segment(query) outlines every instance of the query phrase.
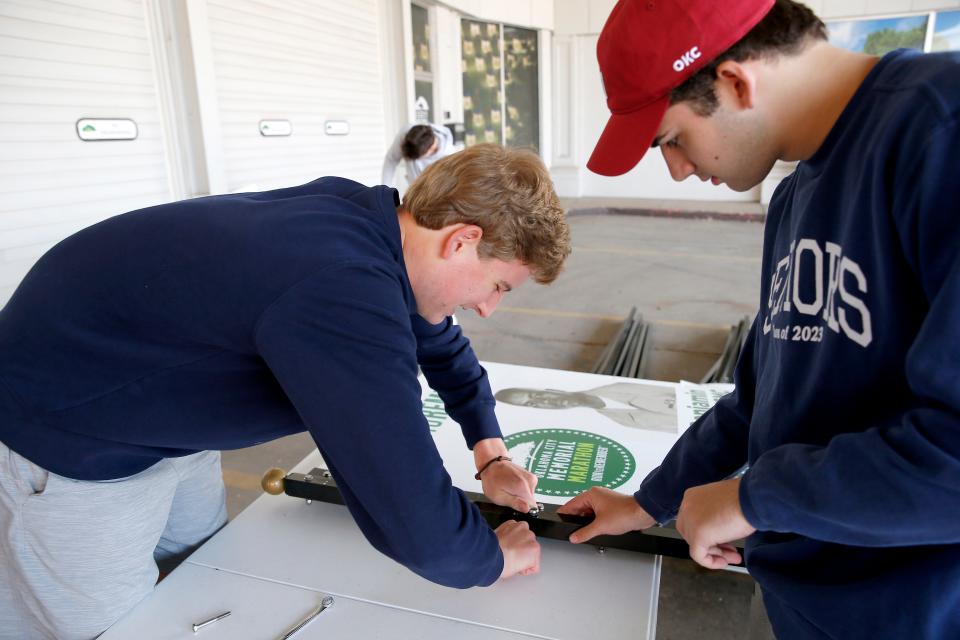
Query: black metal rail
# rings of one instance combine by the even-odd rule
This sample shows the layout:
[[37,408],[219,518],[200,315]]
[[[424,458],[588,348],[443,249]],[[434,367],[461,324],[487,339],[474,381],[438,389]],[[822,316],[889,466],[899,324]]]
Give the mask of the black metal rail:
[[[465,491],[466,496],[476,505],[492,529],[509,520],[526,521],[537,536],[559,540],[567,540],[570,534],[591,522],[592,518],[559,514],[555,505],[547,505],[535,515],[520,513],[510,508],[491,503],[484,495]],[[619,536],[598,536],[586,543],[601,548],[620,549],[679,558],[689,559],[689,547],[673,526],[654,527],[643,531],[635,531]],[[335,481],[327,470],[315,467],[308,474],[290,473],[284,477],[284,492],[293,497],[335,504],[345,504]]]

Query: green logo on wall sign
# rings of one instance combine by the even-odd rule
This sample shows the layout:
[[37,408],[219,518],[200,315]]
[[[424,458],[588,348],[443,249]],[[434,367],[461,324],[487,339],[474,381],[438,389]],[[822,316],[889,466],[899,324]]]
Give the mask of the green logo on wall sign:
[[574,496],[593,486],[600,486],[613,489],[624,484],[635,472],[636,464],[632,454],[622,445],[606,437],[592,433],[568,429],[538,429],[513,434],[503,438],[514,462],[538,476],[537,494],[566,497]]

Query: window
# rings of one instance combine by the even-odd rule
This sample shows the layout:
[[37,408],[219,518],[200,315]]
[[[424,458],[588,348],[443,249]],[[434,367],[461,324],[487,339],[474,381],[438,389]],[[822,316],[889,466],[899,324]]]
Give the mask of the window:
[[873,55],[882,55],[899,48],[910,48],[928,52],[960,50],[960,11],[939,11],[893,17],[877,18],[870,17],[841,21],[828,22],[827,26],[831,43],[844,48]]
[[504,26],[504,83],[506,99],[505,120],[505,136],[508,145],[539,148],[539,112],[538,33],[533,30]]
[[483,142],[488,142],[539,149],[539,107],[538,36],[537,31],[491,23],[462,19],[461,24],[465,146]]
[[830,43],[849,50],[880,56],[899,48],[923,49],[928,19],[927,15],[896,18],[867,19],[827,22]]
[[935,25],[931,47],[931,51],[960,51],[960,11],[947,11],[935,13]]
[[433,75],[430,44],[431,36],[429,13],[426,8],[412,4],[411,12],[414,76],[415,102],[415,121],[422,123],[434,122]]

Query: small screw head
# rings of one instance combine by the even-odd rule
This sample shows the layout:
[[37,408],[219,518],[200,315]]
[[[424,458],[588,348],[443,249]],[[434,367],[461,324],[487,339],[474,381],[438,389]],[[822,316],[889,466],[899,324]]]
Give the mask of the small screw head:
[[597,549],[597,553],[600,554],[604,554],[606,550],[604,546],[598,546]]

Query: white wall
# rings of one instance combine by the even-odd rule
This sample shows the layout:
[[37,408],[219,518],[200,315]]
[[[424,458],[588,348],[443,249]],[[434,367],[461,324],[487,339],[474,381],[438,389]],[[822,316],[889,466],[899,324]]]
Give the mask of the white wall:
[[[385,149],[410,114],[409,0],[0,0],[0,307],[36,259],[53,244],[77,230],[115,214],[184,197],[300,183],[322,175],[341,175],[369,183],[378,183]],[[423,0],[435,17],[439,119],[446,110],[462,121],[460,15],[540,30],[547,52],[554,23],[554,0]],[[133,118],[140,129],[136,141],[81,143],[74,128],[77,118]],[[257,126],[261,119],[288,119],[294,128],[291,137],[262,137]],[[349,136],[328,136],[323,129],[326,120],[349,121]],[[541,127],[549,131],[551,114],[549,97],[542,97]],[[551,92],[550,67],[543,65],[542,96]]]
[[[158,104],[158,87],[146,13],[140,0],[5,0],[0,3],[0,308],[38,257],[63,237],[114,214],[163,202],[171,197],[162,119]],[[74,124],[81,118],[131,118],[140,130],[136,140],[83,142],[79,138]]]
[[439,95],[436,112],[436,119],[439,123],[463,121],[463,89],[461,67],[461,50],[460,13],[443,6],[437,6],[434,11],[435,25],[434,73]]
[[[0,308],[38,257],[58,241],[80,229],[112,215],[188,196],[298,184],[323,175],[340,175],[371,184],[378,182],[387,138],[386,123],[401,120],[387,106],[396,107],[400,91],[388,80],[403,72],[396,17],[406,0],[1,0],[0,5]],[[74,127],[79,118],[133,118],[140,131],[132,141],[81,142]],[[262,137],[257,126],[261,119],[288,119],[294,127],[291,137]],[[323,129],[326,120],[349,121],[349,136],[328,136]]]
[[554,29],[554,3],[550,0],[440,0],[439,3],[468,16],[490,22],[501,22],[515,26],[538,29]]
[[[378,9],[375,0],[316,0],[295,2],[288,0],[207,0],[208,28],[220,124],[225,190],[274,188],[299,184],[324,175],[337,175],[368,183],[377,183],[384,150],[384,103],[379,41]],[[266,118],[290,121],[293,135],[283,137],[263,137],[257,124]],[[326,135],[324,123],[330,119],[349,123],[349,135]]]
[[[553,107],[554,113],[552,173],[560,195],[571,197],[595,196],[726,201],[760,201],[761,187],[742,193],[736,193],[724,186],[716,187],[693,178],[677,184],[670,178],[660,154],[654,151],[647,154],[637,167],[623,176],[611,178],[596,175],[586,169],[586,163],[609,115],[595,54],[596,42],[607,16],[615,5],[615,0],[554,0],[554,80]],[[811,0],[807,4],[824,19],[831,19],[959,8],[960,0]],[[765,183],[762,192],[767,195],[775,185]]]

